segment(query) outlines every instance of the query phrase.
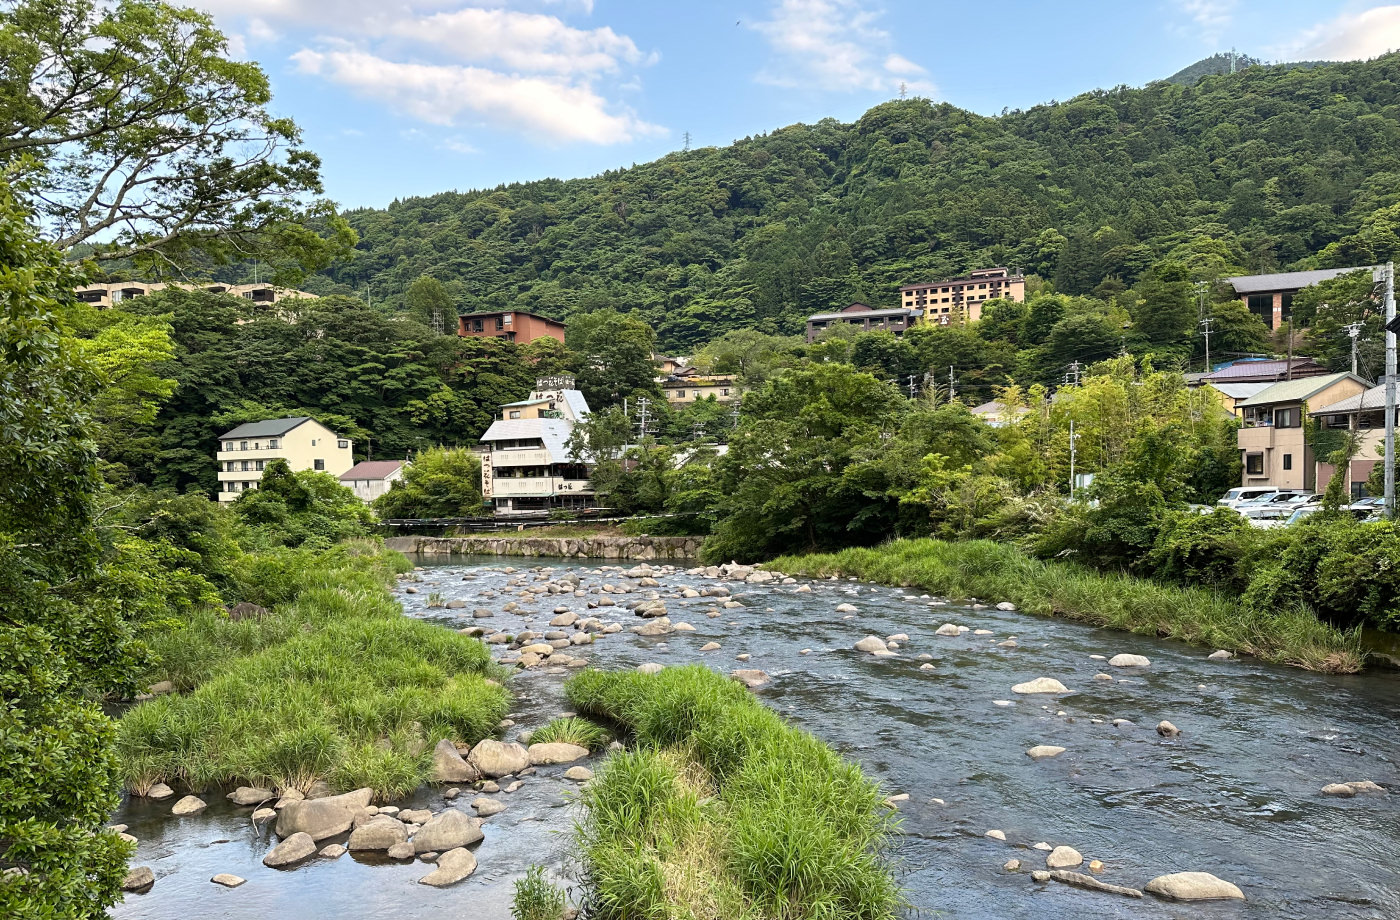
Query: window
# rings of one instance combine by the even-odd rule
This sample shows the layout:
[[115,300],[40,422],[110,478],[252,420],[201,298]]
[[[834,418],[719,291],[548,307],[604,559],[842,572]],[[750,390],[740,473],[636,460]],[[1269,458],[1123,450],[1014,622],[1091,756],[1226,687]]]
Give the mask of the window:
[[337,442],[337,447],[340,449],[348,449],[350,445],[348,439],[339,439]]
[[503,317],[503,321],[505,325],[512,325],[513,316],[509,314]]
[[730,396],[730,390],[726,388],[722,390],[722,395],[726,397]]
[[252,468],[251,461],[244,460],[241,464],[241,471],[250,471]]
[[483,320],[479,319],[472,321],[472,331],[476,332],[480,332],[484,331]]
[[223,442],[223,451],[231,451],[234,449],[233,442]]
[[1292,453],[1285,453],[1282,458],[1282,467],[1284,471],[1292,470],[1293,467],[1292,462]]
[[505,325],[505,317],[498,317],[495,321],[495,326],[496,330],[503,330]]
[[522,416],[519,410],[511,410],[508,414],[508,419],[518,419]]
[[1275,427],[1282,428],[1288,428],[1299,427],[1300,423],[1300,414],[1298,406],[1288,408],[1274,410],[1274,421]]
[[325,461],[322,459],[315,459],[313,462],[313,467],[315,471],[325,471]]
[[685,390],[681,390],[677,391],[677,398],[681,399],[685,399]]
[[1246,474],[1253,476],[1262,476],[1264,473],[1264,459],[1262,453],[1248,453],[1245,458]]
[[244,451],[248,450],[248,441],[244,440],[239,442],[239,450]]
[[318,439],[312,439],[311,442],[311,446],[317,446],[318,442]]

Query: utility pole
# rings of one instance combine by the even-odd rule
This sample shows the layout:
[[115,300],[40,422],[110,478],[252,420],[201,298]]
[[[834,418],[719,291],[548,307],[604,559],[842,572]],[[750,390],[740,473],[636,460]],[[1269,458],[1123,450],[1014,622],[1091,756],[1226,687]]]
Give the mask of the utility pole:
[[949,372],[948,397],[950,405],[953,401],[955,396],[955,390],[954,367],[950,364]]
[[912,399],[916,397],[917,393],[916,375],[910,374],[908,377],[907,387],[909,392],[909,398]]
[[1077,436],[1075,432],[1074,420],[1070,419],[1069,439],[1070,455],[1070,498],[1073,502],[1076,482],[1076,446]]
[[1199,325],[1203,326],[1203,333],[1205,341],[1205,373],[1211,373],[1210,350],[1210,340],[1212,319],[1208,317],[1201,321]]
[[1195,284],[1198,301],[1198,317],[1203,320],[1206,316],[1206,310],[1205,306],[1206,296],[1209,286],[1208,282],[1200,281]]
[[1358,358],[1359,336],[1362,326],[1361,322],[1356,322],[1347,325],[1345,328],[1350,338],[1351,356],[1351,371],[1353,375],[1358,374]]
[[1395,452],[1396,374],[1397,370],[1395,316],[1396,308],[1394,289],[1394,262],[1387,262],[1385,268],[1385,296],[1384,301],[1386,321],[1386,348],[1384,474],[1384,503],[1386,520],[1393,520],[1395,513]]
[[638,398],[639,414],[640,438],[644,440],[647,436],[647,429],[649,418],[648,409],[651,401],[647,397],[643,396]]
[[1080,378],[1081,364],[1076,358],[1068,367],[1065,379],[1066,384],[1072,384],[1076,386],[1080,384]]

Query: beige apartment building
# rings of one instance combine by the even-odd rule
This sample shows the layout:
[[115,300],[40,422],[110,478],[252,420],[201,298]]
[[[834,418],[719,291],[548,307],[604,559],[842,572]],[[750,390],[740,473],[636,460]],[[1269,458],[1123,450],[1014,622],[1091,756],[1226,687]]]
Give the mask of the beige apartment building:
[[1351,373],[1335,373],[1276,383],[1237,404],[1243,415],[1242,424],[1237,436],[1243,467],[1241,485],[1316,490],[1318,483],[1317,459],[1306,439],[1303,416],[1310,406],[1330,407],[1366,392],[1370,384]]
[[683,368],[674,374],[660,379],[659,383],[669,404],[675,406],[688,405],[702,399],[712,397],[721,403],[731,403],[739,398],[740,391],[734,374],[702,374],[691,368]]
[[309,417],[291,417],[243,424],[222,434],[216,456],[219,486],[218,500],[229,503],[245,491],[256,488],[269,461],[284,459],[293,471],[310,470],[328,473],[338,478],[354,466],[352,441],[344,438]]
[[[1346,473],[1347,490],[1355,498],[1364,497],[1364,485],[1377,465],[1383,462],[1385,389],[1383,384],[1309,412],[1325,432],[1350,429],[1359,433],[1360,446]],[[1337,469],[1334,465],[1318,459],[1316,479],[1320,485],[1325,485]]]
[[970,272],[967,276],[923,284],[908,285],[900,288],[901,307],[921,312],[924,323],[944,325],[979,321],[983,303],[991,299],[1004,299],[1020,302],[1025,301],[1025,277],[1020,274],[1012,274],[1005,266]]
[[558,508],[584,509],[595,506],[595,496],[586,465],[573,461],[566,446],[575,424],[586,419],[590,410],[582,393],[576,389],[573,376],[541,377],[527,399],[501,406],[500,415],[480,438],[483,444],[482,496],[491,503],[497,516],[544,514]]
[[149,295],[167,287],[194,291],[199,290],[238,297],[257,303],[275,303],[285,300],[315,299],[316,295],[301,291],[274,287],[265,283],[233,284],[208,283],[200,284],[149,282],[132,282],[128,281],[90,284],[77,289],[75,293],[78,300],[105,309],[123,301]]

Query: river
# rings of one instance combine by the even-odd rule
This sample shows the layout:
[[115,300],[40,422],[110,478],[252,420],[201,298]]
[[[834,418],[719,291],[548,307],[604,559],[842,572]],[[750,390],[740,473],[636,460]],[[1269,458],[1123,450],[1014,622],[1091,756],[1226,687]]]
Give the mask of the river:
[[[716,669],[759,668],[773,679],[756,692],[763,701],[865,767],[891,794],[908,793],[896,855],[901,882],[913,906],[957,918],[1400,918],[1400,795],[1321,796],[1327,783],[1365,780],[1400,789],[1400,674],[1383,670],[1348,676],[1321,675],[1250,660],[1208,660],[1209,650],[1009,611],[944,603],[915,591],[843,581],[813,581],[810,593],[794,593],[795,586],[728,584],[744,606],[707,618],[715,598],[671,598],[678,589],[719,583],[681,572],[658,576],[671,619],[697,628],[650,640],[625,631],[569,651],[607,669],[701,661]],[[547,863],[565,880],[575,873],[569,841],[572,785],[558,777],[562,768],[543,768],[515,793],[496,795],[508,809],[487,821],[474,876],[439,891],[415,883],[430,867],[345,856],[279,871],[260,866],[270,842],[249,827],[248,812],[214,797],[205,813],[184,819],[169,817],[170,803],[127,802],[116,817],[141,841],[133,865],[151,865],[158,881],[147,894],[128,894],[113,917],[167,920],[457,916],[483,920],[508,919],[513,880],[531,863]],[[576,561],[424,560],[417,594],[400,593],[406,614],[455,627],[480,624],[509,633],[544,629],[554,603],[631,626],[641,621],[620,606],[587,612],[584,597],[547,598],[528,621],[500,610],[536,566],[549,565],[555,577],[577,569],[586,588],[624,580]],[[1068,845],[1105,864],[1102,881],[1139,888],[1154,875],[1203,870],[1240,886],[1248,900],[1185,905],[1033,883],[1028,871],[1044,864],[1036,842]],[[515,733],[540,725],[567,708],[562,695],[565,668],[522,672],[513,680]],[[1056,677],[1072,691],[1062,697],[1016,696],[1011,685],[1038,677]],[[857,639],[908,634],[896,657],[878,658],[851,649]],[[1124,652],[1146,655],[1151,666],[1116,670],[1099,659]],[[1040,743],[1067,748],[1055,759],[1032,761],[1024,752]],[[404,805],[441,808],[441,793],[425,788]],[[428,609],[431,592],[468,603],[464,610]],[[208,882],[221,871],[249,879],[231,891]],[[934,636],[943,622],[991,633]],[[1181,737],[1164,741],[1153,729],[1163,719],[1181,728]],[[491,619],[472,620],[477,606],[497,611]],[[1024,862],[1020,873],[1002,870],[1009,858]],[[834,609],[845,602],[858,608],[849,618]],[[1005,832],[1005,843],[983,835],[991,828]]]

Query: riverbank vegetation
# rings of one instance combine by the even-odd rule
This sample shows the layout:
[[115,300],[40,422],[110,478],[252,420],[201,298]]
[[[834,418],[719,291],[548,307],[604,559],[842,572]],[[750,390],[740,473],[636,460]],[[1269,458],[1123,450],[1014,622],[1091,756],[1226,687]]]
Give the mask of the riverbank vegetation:
[[876,785],[815,737],[790,726],[738,684],[701,666],[665,669],[655,675],[587,671],[570,680],[565,690],[579,712],[617,725],[631,736],[635,746],[611,757],[583,791],[584,815],[578,827],[585,872],[585,910],[600,918],[661,917],[762,920],[878,920],[896,917],[902,905],[888,853],[894,821]]
[[239,783],[305,791],[316,780],[326,780],[335,791],[371,786],[382,799],[414,790],[430,776],[432,747],[442,738],[473,743],[493,733],[508,707],[508,692],[490,678],[490,655],[481,643],[438,626],[404,617],[387,589],[395,570],[407,567],[402,557],[367,541],[341,544],[330,550],[276,553],[276,564],[287,568],[295,591],[270,610],[234,621],[220,611],[206,610],[152,645],[160,664],[149,674],[192,689],[136,705],[118,723],[117,748],[128,787],[141,793],[158,781],[200,788],[212,783]]
[[960,599],[977,598],[990,603],[1009,601],[1025,612],[1060,616],[1094,625],[1175,639],[1319,671],[1355,672],[1363,665],[1358,630],[1346,631],[1325,623],[1299,601],[1265,611],[1214,589],[1170,585],[1119,573],[1094,571],[1075,564],[1034,559],[1014,546],[984,540],[956,543],[927,538],[895,541],[875,548],[852,548],[835,553],[780,557],[768,564],[775,571],[812,577],[850,576],[885,584],[917,587],[942,596]]

